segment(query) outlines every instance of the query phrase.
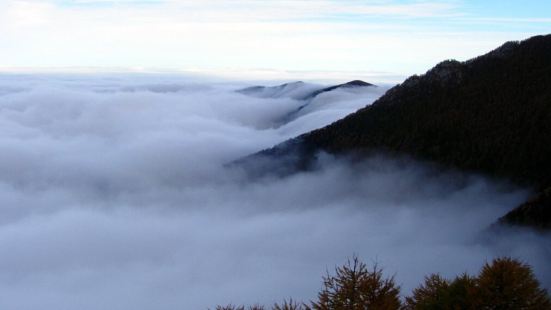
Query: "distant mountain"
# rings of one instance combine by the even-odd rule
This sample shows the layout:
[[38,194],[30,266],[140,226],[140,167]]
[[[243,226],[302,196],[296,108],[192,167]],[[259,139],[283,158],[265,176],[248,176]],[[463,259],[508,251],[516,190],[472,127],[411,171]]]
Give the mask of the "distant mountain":
[[[411,77],[401,84],[391,89],[374,103],[330,125],[303,135],[267,150],[261,152],[242,162],[246,162],[253,158],[276,159],[281,164],[271,164],[271,168],[284,173],[315,166],[317,152],[322,151],[334,154],[356,154],[360,156],[380,151],[396,154],[403,154],[468,171],[481,172],[491,176],[505,178],[541,189],[551,187],[551,35],[533,37],[521,42],[509,42],[488,54],[463,62],[449,60],[442,62],[423,75]],[[549,214],[549,198],[543,197],[544,203],[528,203],[504,217],[500,222],[505,223],[532,225],[541,219],[531,218],[540,214],[539,208],[545,209],[544,213]],[[548,215],[544,222],[536,225],[548,227],[551,221]]]
[[338,90],[353,91],[360,89],[364,89],[367,87],[376,87],[375,85],[359,80],[355,80],[346,83],[325,87],[315,84],[311,84],[300,81],[282,84],[275,86],[253,86],[237,90],[236,92],[249,96],[271,99],[278,98],[290,98],[295,100],[302,101],[299,107],[285,115],[275,121],[275,128],[286,124],[304,115],[307,107],[312,107],[311,103],[321,94]]
[[319,86],[305,83],[301,81],[286,83],[280,85],[274,86],[253,86],[237,90],[237,92],[250,96],[264,98],[275,98],[288,97],[293,99],[302,100],[308,96],[315,90],[319,89]]
[[359,80],[353,80],[353,81],[328,87],[317,90],[308,95],[305,99],[310,99],[315,97],[323,93],[332,91],[338,89],[347,89],[361,87],[375,87],[375,85]]
[[355,80],[349,82],[328,87],[322,87],[318,85],[305,83],[301,81],[286,83],[275,86],[253,86],[237,90],[237,92],[247,95],[264,98],[274,98],[287,97],[299,100],[309,100],[323,93],[332,91],[338,89],[347,89],[370,86],[375,87],[375,85],[359,80]]

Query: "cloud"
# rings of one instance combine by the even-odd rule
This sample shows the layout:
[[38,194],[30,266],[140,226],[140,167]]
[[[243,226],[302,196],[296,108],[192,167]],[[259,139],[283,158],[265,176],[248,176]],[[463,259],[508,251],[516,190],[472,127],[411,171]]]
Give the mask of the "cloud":
[[511,24],[528,23],[532,23],[551,24],[551,18],[531,17],[522,18],[508,17],[510,18],[504,17],[489,17],[485,18],[465,18],[466,21],[493,24]]
[[320,171],[298,174],[282,179],[265,179],[252,183],[237,172],[223,168],[223,164],[279,142],[307,129],[326,124],[372,101],[379,93],[338,92],[325,94],[305,114],[282,128],[264,127],[272,118],[295,109],[302,103],[288,98],[270,99],[252,98],[233,91],[246,85],[235,81],[200,81],[196,78],[176,75],[4,75],[0,80],[0,131],[0,235],[0,307],[11,309],[91,309],[106,308],[129,309],[202,309],[228,303],[270,303],[289,297],[306,300],[315,296],[324,272],[355,253],[368,262],[377,261],[408,291],[430,272],[440,272],[447,277],[466,271],[475,273],[484,261],[499,255],[513,255],[533,265],[538,276],[549,287],[549,251],[546,238],[527,232],[505,232],[498,239],[483,230],[499,216],[526,198],[528,193],[509,184],[435,168],[408,160],[377,157],[355,164],[325,156]]
[[51,1],[50,3],[63,8],[97,9],[106,10],[116,7],[133,8],[142,8],[145,4],[147,9],[178,10],[192,19],[204,22],[218,22],[250,20],[269,22],[281,20],[298,19],[325,18],[342,14],[361,16],[388,16],[411,17],[449,16],[457,14],[458,5],[452,2],[428,1],[399,2],[395,1],[333,1],[321,0],[307,1],[303,0],[295,1],[266,1],[260,2],[252,0],[239,0],[230,2],[217,0],[196,1],[128,0],[123,1],[103,0],[87,0],[83,1]]
[[262,69],[312,71],[320,70],[341,72],[354,71],[370,72],[385,71],[407,75],[422,72],[435,63],[448,58],[467,59],[489,50],[508,40],[518,40],[545,30],[540,27],[526,27],[519,24],[504,31],[467,27],[465,8],[457,2],[426,1],[418,2],[377,1],[373,2],[343,1],[232,1],[169,1],[148,4],[120,1],[111,2],[27,1],[0,2],[0,50],[4,56],[0,61],[0,67],[7,68],[89,67],[160,68],[211,71],[222,70],[245,71]]

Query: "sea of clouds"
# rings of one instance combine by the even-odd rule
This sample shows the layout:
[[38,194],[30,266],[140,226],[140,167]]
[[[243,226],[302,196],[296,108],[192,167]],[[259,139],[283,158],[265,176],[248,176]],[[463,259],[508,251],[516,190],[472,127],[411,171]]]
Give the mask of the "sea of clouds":
[[277,122],[306,103],[289,97],[259,98],[234,92],[253,83],[190,76],[147,74],[2,74],[0,84],[0,309],[203,309],[229,303],[272,303],[289,297],[306,301],[315,297],[321,285],[321,276],[353,255],[380,266],[402,286],[405,295],[433,271],[450,277],[466,271],[476,273],[485,261],[504,254],[529,262],[544,285],[551,287],[551,248],[548,237],[525,231],[503,231],[497,236],[485,230],[500,216],[528,197],[529,191],[498,180],[440,170],[430,165],[378,156],[353,164],[324,155],[321,169],[281,178],[249,180],[235,169],[223,168],[230,162],[336,120],[376,100],[387,87],[335,91],[319,95],[297,117],[283,124]]

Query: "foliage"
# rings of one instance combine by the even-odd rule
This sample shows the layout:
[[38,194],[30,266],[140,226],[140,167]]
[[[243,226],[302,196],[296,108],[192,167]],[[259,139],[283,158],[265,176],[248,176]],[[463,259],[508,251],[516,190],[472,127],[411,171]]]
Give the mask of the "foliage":
[[513,310],[517,309],[534,310],[551,310],[551,302],[545,290],[540,288],[540,285],[529,266],[511,258],[497,258],[490,264],[486,263],[477,278],[473,278],[466,274],[455,278],[452,282],[437,275],[432,275],[426,278],[424,284],[414,290],[412,297],[407,297],[404,308],[409,310],[420,309],[451,309],[492,309]]
[[494,260],[491,264],[486,263],[483,268],[478,278],[478,289],[477,294],[480,301],[479,309],[525,309],[529,310],[544,309],[551,309],[551,302],[545,290],[540,288],[540,284],[535,277],[530,266],[515,260],[508,258],[499,258]]
[[448,281],[437,274],[433,274],[425,278],[425,283],[420,286],[413,291],[413,297],[406,297],[406,302],[409,307],[407,308],[416,309],[443,309],[442,305],[445,298],[446,293],[450,285]]
[[312,303],[312,308],[316,310],[352,310],[375,309],[400,309],[400,304],[399,295],[400,291],[399,287],[395,285],[394,278],[384,278],[381,270],[375,265],[372,270],[368,270],[366,265],[355,257],[344,265],[336,268],[334,276],[328,274],[323,280],[323,289],[318,295],[318,301]]
[[414,290],[412,296],[406,298],[404,309],[425,309],[429,310],[434,309],[450,310],[455,309],[476,309],[476,302],[474,297],[474,293],[476,289],[476,279],[466,274],[457,277],[452,281],[443,278],[436,273],[425,278],[424,284]]
[[[271,310],[392,310],[396,309],[411,310],[476,310],[480,309],[495,310],[551,310],[551,301],[546,290],[541,288],[529,265],[510,258],[498,258],[484,265],[478,276],[474,277],[465,273],[456,277],[452,280],[448,280],[437,274],[428,275],[422,284],[413,290],[412,295],[405,298],[403,305],[400,300],[400,288],[395,284],[394,277],[384,278],[382,270],[375,265],[371,270],[355,256],[342,266],[336,267],[334,275],[327,274],[323,279],[323,286],[316,301],[311,301],[310,305],[286,299],[282,304],[274,304]],[[264,307],[257,305],[250,307],[228,305],[223,307],[219,305],[215,310],[264,310]]]

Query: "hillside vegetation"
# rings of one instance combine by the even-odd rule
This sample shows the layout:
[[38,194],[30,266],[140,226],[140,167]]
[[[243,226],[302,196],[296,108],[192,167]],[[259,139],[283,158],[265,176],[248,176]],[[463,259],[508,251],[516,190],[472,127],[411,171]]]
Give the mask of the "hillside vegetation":
[[[406,154],[419,159],[433,162],[467,171],[480,172],[490,176],[508,179],[541,190],[551,185],[551,35],[533,37],[521,42],[510,42],[487,54],[465,62],[450,60],[442,62],[423,75],[411,77],[401,84],[391,89],[374,103],[330,125],[304,135],[258,154],[263,156],[291,159],[292,167],[301,169],[311,166],[315,160],[315,155],[320,151],[336,154],[368,154],[375,152]],[[502,219],[502,223],[531,225],[537,215],[538,227],[548,227],[551,222],[549,208],[539,203],[524,206],[522,212],[511,213]]]

